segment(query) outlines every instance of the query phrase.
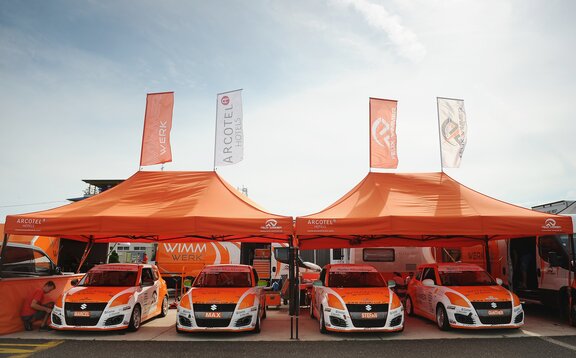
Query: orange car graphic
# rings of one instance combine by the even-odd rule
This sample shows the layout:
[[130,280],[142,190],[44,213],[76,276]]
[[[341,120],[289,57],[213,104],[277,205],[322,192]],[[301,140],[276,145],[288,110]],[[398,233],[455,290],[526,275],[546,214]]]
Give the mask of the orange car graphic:
[[518,297],[500,285],[502,281],[498,279],[494,280],[486,271],[477,265],[456,263],[439,263],[419,266],[417,275],[409,281],[406,303],[406,312],[410,315],[416,314],[435,321],[441,330],[446,330],[450,328],[480,329],[493,328],[518,328],[524,324],[524,314],[522,306]]
[[166,316],[168,309],[168,303],[166,282],[161,278],[156,266],[145,264],[106,264],[96,266],[87,272],[77,285],[66,292],[58,298],[53,309],[51,319],[51,327],[58,330],[113,330],[128,329],[133,331],[138,330],[142,322],[157,315]]
[[187,293],[183,296],[178,305],[176,328],[177,332],[214,331],[253,331],[259,334],[261,327],[261,320],[266,317],[266,310],[264,292],[262,288],[257,286],[258,278],[256,271],[249,265],[210,265],[204,267]]
[[328,331],[346,332],[365,331],[402,331],[404,326],[404,313],[402,304],[399,298],[390,288],[379,272],[373,266],[356,264],[334,264],[323,267],[319,280],[314,282],[310,312],[311,318],[318,318],[321,333]]

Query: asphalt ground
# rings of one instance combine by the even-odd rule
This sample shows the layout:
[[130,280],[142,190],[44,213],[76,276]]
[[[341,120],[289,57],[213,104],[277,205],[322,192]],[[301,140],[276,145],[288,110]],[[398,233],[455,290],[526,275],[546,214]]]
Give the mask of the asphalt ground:
[[[298,341],[286,342],[205,342],[151,342],[129,341],[47,341],[29,340],[27,344],[45,345],[51,343],[52,347],[35,352],[9,352],[11,342],[22,344],[21,340],[1,340],[0,357],[65,357],[69,356],[86,358],[99,357],[224,357],[244,358],[271,357],[275,358],[286,357],[328,357],[332,358],[349,357],[451,357],[532,357],[547,358],[576,356],[576,336],[564,337],[546,337],[559,342],[553,342],[537,337],[511,338],[505,339],[494,338],[486,339],[395,340],[362,341],[344,340],[335,342],[327,341],[305,342]],[[14,346],[21,350],[23,346]]]

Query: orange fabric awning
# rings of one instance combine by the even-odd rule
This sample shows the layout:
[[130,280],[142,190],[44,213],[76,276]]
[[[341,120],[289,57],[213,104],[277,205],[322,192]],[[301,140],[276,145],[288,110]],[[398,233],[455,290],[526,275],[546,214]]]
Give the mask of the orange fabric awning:
[[500,201],[477,192],[459,183],[444,173],[400,174],[371,172],[355,187],[335,203],[319,213],[296,218],[295,232],[301,249],[389,246],[463,246],[477,244],[481,241],[518,237],[573,233],[572,218],[537,212]]
[[287,242],[293,233],[293,217],[274,215],[266,212],[227,183],[214,172],[172,172],[140,171],[119,185],[93,197],[74,203],[49,210],[20,215],[11,215],[6,217],[5,230],[8,234],[31,235],[45,235],[87,240],[91,237],[97,242],[131,241],[198,240],[238,241],[251,242]]

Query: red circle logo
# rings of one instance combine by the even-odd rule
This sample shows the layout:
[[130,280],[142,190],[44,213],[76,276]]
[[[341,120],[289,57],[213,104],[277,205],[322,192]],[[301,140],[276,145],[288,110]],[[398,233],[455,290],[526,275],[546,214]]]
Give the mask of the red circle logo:
[[228,105],[230,102],[230,100],[228,96],[223,96],[221,99],[221,103],[224,105]]

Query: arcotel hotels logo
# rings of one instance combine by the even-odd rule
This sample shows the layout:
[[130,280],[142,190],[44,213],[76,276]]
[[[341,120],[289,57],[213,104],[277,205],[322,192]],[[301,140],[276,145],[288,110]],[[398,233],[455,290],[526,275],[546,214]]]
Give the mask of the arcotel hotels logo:
[[557,226],[556,220],[552,218],[547,218],[549,219],[546,219],[544,224],[541,228],[545,231],[557,231],[562,229],[562,227],[558,225]]
[[25,231],[23,230],[30,231],[38,231],[41,229],[36,226],[39,226],[43,224],[46,220],[47,219],[33,218],[17,218],[16,223],[19,227],[15,230]]
[[268,232],[272,231],[275,232],[282,231],[282,226],[279,225],[277,220],[273,219],[268,219],[264,224],[264,225],[260,227],[262,231],[266,231]]
[[308,219],[307,223],[309,227],[307,232],[315,233],[319,233],[334,232],[334,226],[336,223],[336,219]]

